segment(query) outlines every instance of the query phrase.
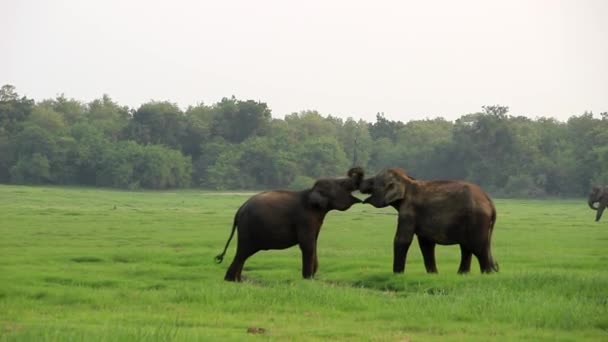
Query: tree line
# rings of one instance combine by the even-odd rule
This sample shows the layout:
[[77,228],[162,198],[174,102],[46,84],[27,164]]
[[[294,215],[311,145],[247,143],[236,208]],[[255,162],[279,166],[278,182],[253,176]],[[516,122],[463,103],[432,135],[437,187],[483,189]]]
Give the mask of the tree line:
[[496,196],[579,196],[587,193],[592,184],[608,184],[608,113],[601,113],[599,119],[589,112],[573,116],[564,122],[545,117],[533,119],[509,114],[509,107],[495,105],[482,107],[479,112],[463,115],[453,122],[440,118],[404,122],[389,120],[379,113],[373,123],[349,118],[345,120],[313,111],[303,111],[287,115],[282,119],[272,118],[270,109],[264,102],[226,98],[212,105],[198,104],[182,110],[173,102],[151,101],[135,109],[120,105],[106,95],[87,103],[60,96],[38,102],[18,94],[13,86],[5,85],[0,90],[0,184],[54,184],[96,186],[129,189],[159,189],[197,187],[209,189],[238,189],[305,188],[311,186],[315,178],[342,175],[354,164],[364,167],[368,175],[389,166],[403,167],[415,177],[425,179],[464,179],[477,183]]

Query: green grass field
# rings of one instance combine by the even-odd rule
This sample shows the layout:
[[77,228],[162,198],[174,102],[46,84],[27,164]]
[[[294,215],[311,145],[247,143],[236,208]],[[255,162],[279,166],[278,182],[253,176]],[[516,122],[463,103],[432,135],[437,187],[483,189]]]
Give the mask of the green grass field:
[[500,274],[482,275],[474,258],[471,275],[456,275],[460,254],[458,246],[437,246],[438,275],[426,275],[416,241],[410,250],[405,275],[392,275],[392,242],[397,219],[392,209],[378,210],[366,205],[357,205],[347,212],[329,212],[319,238],[319,271],[314,281],[301,280],[299,248],[261,252],[249,259],[242,274],[249,280],[239,284],[223,282],[223,276],[234,255],[236,240],[232,242],[223,264],[214,264],[213,257],[222,250],[229,233],[235,211],[250,195],[210,193],[194,191],[162,192],[131,192],[74,188],[0,186],[0,340],[69,341],[241,340],[245,338],[280,340],[468,341],[509,340],[608,341],[608,216],[598,224],[584,200],[496,200],[498,215],[492,250],[500,265]]

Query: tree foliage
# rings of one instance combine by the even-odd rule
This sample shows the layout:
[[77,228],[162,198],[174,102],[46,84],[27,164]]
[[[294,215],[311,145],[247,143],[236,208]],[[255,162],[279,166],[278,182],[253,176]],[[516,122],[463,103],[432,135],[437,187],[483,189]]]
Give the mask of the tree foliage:
[[588,112],[572,116],[565,122],[543,117],[534,119],[510,115],[508,107],[497,105],[483,106],[480,112],[465,114],[453,122],[440,118],[404,122],[389,120],[380,112],[373,123],[349,118],[345,120],[310,110],[289,114],[282,119],[272,118],[270,109],[264,102],[226,98],[213,105],[198,104],[183,111],[174,103],[151,101],[134,110],[120,105],[106,95],[87,103],[60,96],[38,102],[19,95],[13,86],[5,85],[0,90],[0,182],[26,184],[73,184],[131,189],[162,189],[194,186],[212,189],[308,188],[317,177],[342,176],[351,165],[363,166],[369,175],[390,166],[403,167],[416,177],[426,179],[466,179],[479,184],[494,194],[505,196],[579,196],[585,194],[592,184],[608,184],[608,113],[602,113],[597,117]]

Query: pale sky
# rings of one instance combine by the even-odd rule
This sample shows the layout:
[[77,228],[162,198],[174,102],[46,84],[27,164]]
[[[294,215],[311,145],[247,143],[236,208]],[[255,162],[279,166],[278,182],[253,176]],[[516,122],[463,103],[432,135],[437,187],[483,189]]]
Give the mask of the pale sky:
[[120,104],[136,107],[150,100],[171,100],[184,108],[201,102],[211,104],[230,96],[267,102],[276,118],[297,111],[314,108],[323,114],[374,121],[376,112],[384,112],[387,118],[404,121],[441,116],[453,120],[464,114],[479,111],[482,105],[500,104],[509,106],[513,115],[550,116],[563,120],[590,109],[596,114],[608,110],[608,0],[440,1],[316,1],[251,1],[190,1],[68,0],[62,1],[0,0],[0,84],[13,84],[20,94],[39,100],[62,94],[83,101],[90,101],[107,93]]

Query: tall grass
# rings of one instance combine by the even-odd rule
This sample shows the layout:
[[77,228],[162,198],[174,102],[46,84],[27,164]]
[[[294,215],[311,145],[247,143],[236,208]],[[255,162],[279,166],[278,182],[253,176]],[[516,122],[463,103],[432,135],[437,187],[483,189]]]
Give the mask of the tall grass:
[[0,340],[79,341],[241,340],[246,337],[279,340],[392,340],[411,341],[564,340],[608,340],[608,222],[593,223],[593,213],[582,200],[497,200],[498,219],[494,234],[493,253],[502,268],[499,274],[481,275],[475,259],[469,276],[456,275],[461,251],[455,246],[438,246],[436,250],[439,275],[426,274],[416,242],[410,248],[405,275],[392,275],[392,242],[397,217],[390,209],[378,210],[360,204],[345,212],[331,212],[326,219],[319,238],[320,269],[314,281],[301,280],[299,249],[260,252],[249,259],[242,274],[248,279],[239,285],[221,280],[236,250],[234,240],[223,264],[214,264],[213,257],[222,250],[230,229],[234,212],[249,195],[194,192],[132,192],[71,188],[0,186]]

